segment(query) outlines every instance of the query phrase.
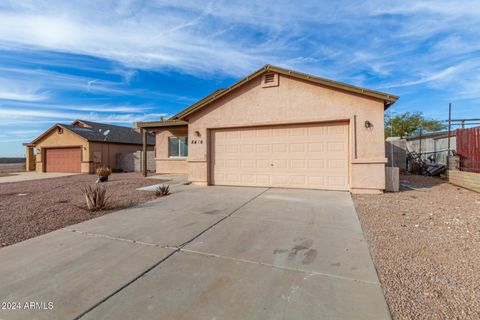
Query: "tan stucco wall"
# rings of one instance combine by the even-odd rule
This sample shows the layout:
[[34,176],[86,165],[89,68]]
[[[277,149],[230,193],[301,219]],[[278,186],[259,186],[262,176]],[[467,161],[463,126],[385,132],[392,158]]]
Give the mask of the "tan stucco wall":
[[57,130],[53,130],[39,141],[36,144],[36,172],[43,172],[43,159],[45,152],[45,148],[54,147],[82,147],[82,157],[81,172],[88,173],[89,171],[89,161],[90,161],[88,149],[89,149],[88,141],[69,131],[64,129],[62,134],[58,134]]
[[[100,165],[105,165],[115,169],[116,165],[116,153],[127,153],[142,150],[142,145],[117,144],[109,143],[90,142],[71,132],[65,129],[64,129],[62,134],[58,134],[56,129],[54,130],[41,139],[35,146],[37,152],[36,165],[36,172],[43,172],[43,165],[44,149],[50,147],[82,147],[82,154],[81,173],[94,173],[95,168]],[[99,152],[100,157],[94,157],[95,152]],[[153,150],[154,146],[149,146],[147,150]]]
[[170,128],[162,130],[156,132],[156,153],[155,157],[156,163],[156,173],[164,173],[187,174],[188,172],[188,164],[186,158],[168,158],[168,138],[174,136],[187,136],[188,132],[188,128]]
[[[265,88],[261,86],[261,77],[257,77],[228,95],[214,102],[209,106],[191,115],[187,119],[189,123],[189,148],[188,167],[189,181],[203,183],[208,183],[208,129],[224,127],[235,127],[276,124],[316,122],[343,120],[349,121],[350,139],[349,143],[350,173],[349,185],[351,190],[364,189],[374,191],[384,189],[385,183],[384,165],[385,161],[384,138],[384,106],[383,101],[334,89],[328,88],[286,76],[280,75],[279,86]],[[373,124],[373,128],[365,128],[366,119]],[[194,140],[203,140],[203,144],[190,144]],[[193,136],[195,131],[200,131],[201,138]]]

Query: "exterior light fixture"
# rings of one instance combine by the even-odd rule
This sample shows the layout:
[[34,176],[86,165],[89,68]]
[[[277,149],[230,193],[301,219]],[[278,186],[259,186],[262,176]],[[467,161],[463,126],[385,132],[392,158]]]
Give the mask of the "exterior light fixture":
[[373,128],[373,124],[368,120],[366,120],[364,126],[365,124],[365,128],[370,129],[368,128]]
[[194,134],[196,137],[200,137],[201,135],[199,131],[195,131]]

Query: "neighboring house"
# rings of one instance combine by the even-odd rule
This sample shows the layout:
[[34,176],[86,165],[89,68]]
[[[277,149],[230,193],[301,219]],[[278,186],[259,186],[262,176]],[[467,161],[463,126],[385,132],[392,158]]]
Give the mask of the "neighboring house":
[[190,181],[198,184],[326,189],[333,190],[349,190],[353,192],[379,192],[385,188],[384,111],[397,100],[396,96],[325,79],[268,65],[227,88],[218,90],[165,121],[146,122],[136,123],[139,128],[156,133],[156,172],[187,174]]
[[[105,124],[82,120],[77,120],[70,124],[56,124],[30,143],[26,143],[27,153],[26,165],[27,171],[32,171],[34,167],[37,172],[70,172],[93,173],[96,167],[103,165],[116,169],[116,155],[120,153],[131,153],[142,150],[142,135],[134,128]],[[153,135],[148,135],[148,150],[154,150],[155,139]]]

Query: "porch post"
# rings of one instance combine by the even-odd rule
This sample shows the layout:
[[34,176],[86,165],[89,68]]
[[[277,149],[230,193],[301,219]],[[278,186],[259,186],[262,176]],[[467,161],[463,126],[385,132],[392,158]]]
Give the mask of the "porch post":
[[25,169],[27,172],[36,170],[35,169],[35,162],[33,148],[34,147],[26,145],[26,160]]
[[142,128],[143,142],[143,151],[142,164],[143,176],[146,177],[147,175],[147,130],[144,128]]

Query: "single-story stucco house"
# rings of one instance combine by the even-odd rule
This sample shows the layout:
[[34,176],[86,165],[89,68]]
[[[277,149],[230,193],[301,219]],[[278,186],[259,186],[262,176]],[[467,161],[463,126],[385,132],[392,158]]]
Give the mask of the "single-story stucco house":
[[355,192],[377,193],[385,188],[384,111],[399,98],[390,94],[379,92],[273,66],[267,65],[227,88],[218,90],[164,121],[142,122],[136,124],[142,131],[156,133],[156,169],[158,173],[187,174],[190,181],[196,184],[242,186],[255,186],[344,190]]
[[[137,129],[121,126],[99,123],[82,120],[76,120],[70,124],[55,124],[50,128],[30,143],[25,143],[26,149],[26,171],[47,172],[93,173],[98,166],[105,165],[112,168],[116,168],[116,155],[120,153],[131,153],[142,150],[142,135]],[[153,150],[156,138],[152,135],[147,135],[147,150]]]

